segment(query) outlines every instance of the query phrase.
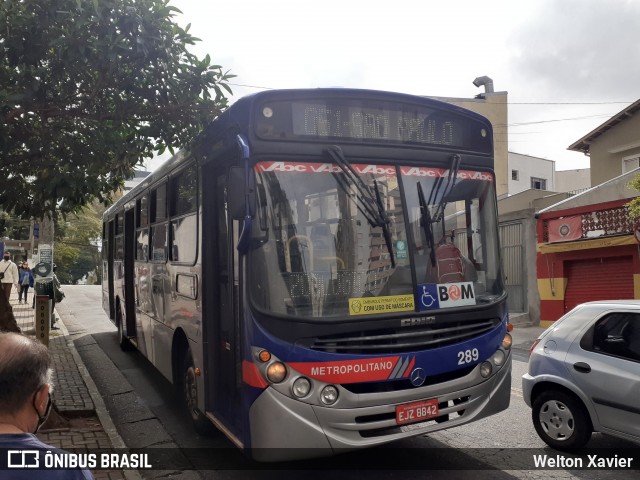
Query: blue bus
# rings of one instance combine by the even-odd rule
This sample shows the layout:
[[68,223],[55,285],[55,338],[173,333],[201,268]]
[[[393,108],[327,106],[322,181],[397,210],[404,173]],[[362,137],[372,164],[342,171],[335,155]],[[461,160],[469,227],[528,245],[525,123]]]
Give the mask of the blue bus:
[[352,89],[269,90],[239,99],[204,130],[189,149],[178,153],[105,211],[103,235],[103,307],[117,327],[121,348],[136,348],[178,389],[199,432],[213,424],[239,447],[258,460],[273,461],[326,455],[385,443],[461,425],[507,409],[510,399],[511,343],[500,255],[491,122],[478,114],[436,100],[404,94]]

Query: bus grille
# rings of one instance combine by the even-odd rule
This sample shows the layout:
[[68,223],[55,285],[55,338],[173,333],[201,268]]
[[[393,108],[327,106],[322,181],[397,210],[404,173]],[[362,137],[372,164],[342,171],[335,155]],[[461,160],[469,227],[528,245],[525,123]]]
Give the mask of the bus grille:
[[352,332],[345,334],[318,337],[312,340],[310,348],[317,351],[333,353],[358,354],[398,353],[418,350],[433,349],[466,341],[490,331],[500,323],[500,318],[484,319],[424,326],[415,328],[407,327],[400,327],[393,329],[375,330]]

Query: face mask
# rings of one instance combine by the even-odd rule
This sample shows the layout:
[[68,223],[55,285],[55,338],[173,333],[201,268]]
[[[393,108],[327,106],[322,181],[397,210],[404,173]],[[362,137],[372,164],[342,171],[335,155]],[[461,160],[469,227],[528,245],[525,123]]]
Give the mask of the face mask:
[[10,257],[8,256],[4,256],[4,260],[7,261],[11,260],[10,259]]
[[37,392],[34,395],[33,401],[32,403],[38,417],[38,423],[36,428],[33,433],[36,434],[47,419],[49,415],[51,408],[52,404],[51,395],[49,392],[48,396],[48,400],[44,415],[41,416],[35,404]]

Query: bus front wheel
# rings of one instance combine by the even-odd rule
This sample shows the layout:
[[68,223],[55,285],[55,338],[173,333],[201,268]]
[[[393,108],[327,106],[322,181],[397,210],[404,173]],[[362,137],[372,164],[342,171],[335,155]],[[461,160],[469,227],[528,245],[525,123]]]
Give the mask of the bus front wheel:
[[189,414],[193,425],[197,433],[204,435],[211,435],[214,426],[198,408],[198,388],[196,374],[191,352],[187,350],[182,363],[182,398]]

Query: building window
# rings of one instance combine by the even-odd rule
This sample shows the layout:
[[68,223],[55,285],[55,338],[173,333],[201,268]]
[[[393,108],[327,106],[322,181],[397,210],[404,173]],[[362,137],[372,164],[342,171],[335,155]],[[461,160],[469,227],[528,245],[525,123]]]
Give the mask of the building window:
[[640,156],[636,155],[634,156],[624,157],[622,160],[622,174],[630,172],[640,167]]
[[542,190],[546,190],[546,179],[537,178],[535,177],[531,177],[531,188],[533,189]]
[[513,181],[519,181],[519,171],[517,170],[512,170],[511,172],[511,176]]

